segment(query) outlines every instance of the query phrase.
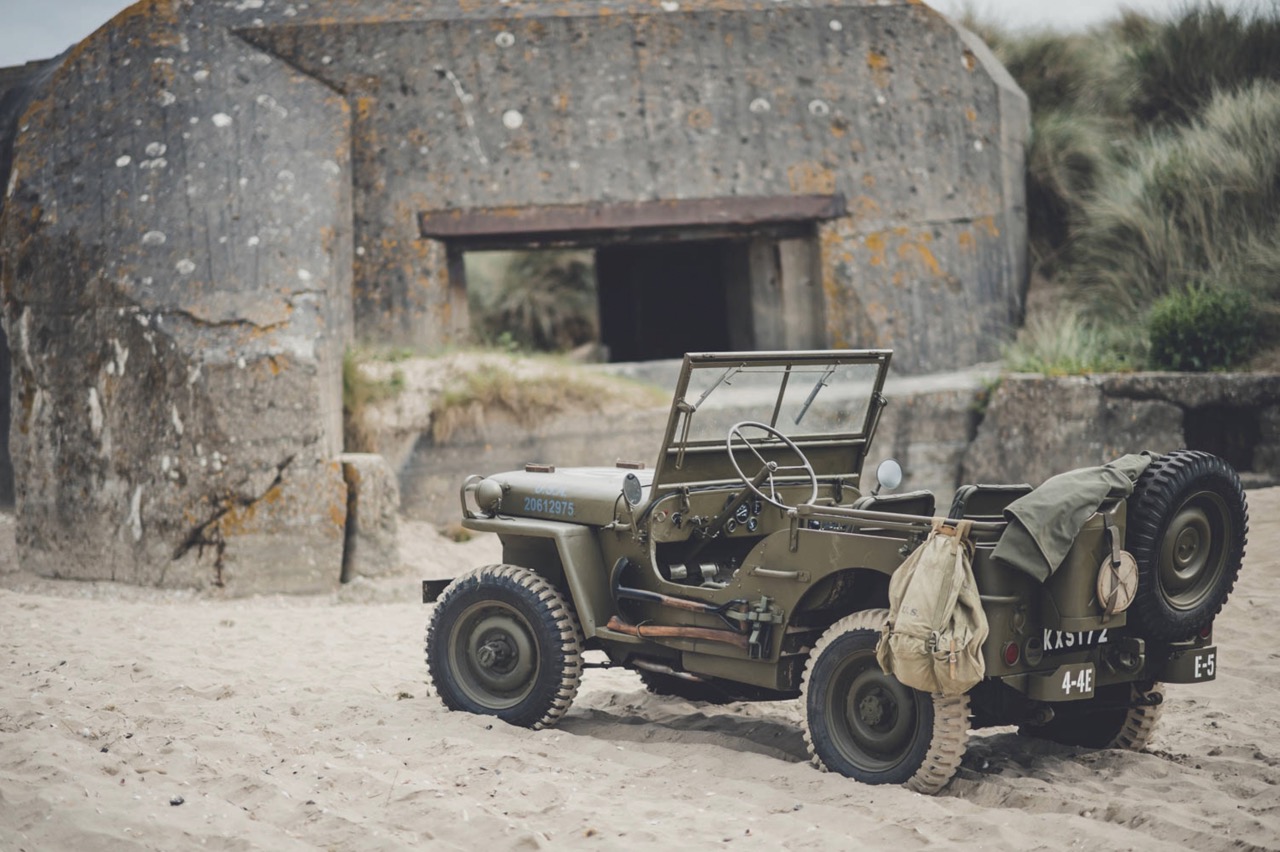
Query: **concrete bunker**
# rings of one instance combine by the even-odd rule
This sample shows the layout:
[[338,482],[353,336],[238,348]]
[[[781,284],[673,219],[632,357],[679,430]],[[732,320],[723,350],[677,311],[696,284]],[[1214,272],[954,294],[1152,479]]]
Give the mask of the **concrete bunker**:
[[13,154],[1,173],[0,272],[13,379],[10,418],[20,560],[37,573],[161,585],[207,585],[217,577],[234,591],[321,588],[338,580],[348,505],[342,467],[340,392],[343,349],[355,343],[439,349],[468,339],[465,279],[458,260],[469,246],[567,243],[594,247],[604,283],[600,317],[615,358],[662,357],[684,349],[897,346],[899,370],[918,373],[993,359],[1019,320],[1026,271],[1023,173],[1028,117],[1026,99],[980,41],[917,0],[777,0],[513,0],[509,3],[184,3],[141,0],[63,56],[24,76],[22,103],[0,117],[0,139]]

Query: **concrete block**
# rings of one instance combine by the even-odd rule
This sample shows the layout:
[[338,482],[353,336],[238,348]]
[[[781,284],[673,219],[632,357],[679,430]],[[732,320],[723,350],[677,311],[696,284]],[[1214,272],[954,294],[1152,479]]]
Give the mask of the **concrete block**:
[[400,496],[397,479],[386,459],[380,455],[368,453],[347,453],[339,456],[347,489],[348,508],[346,520],[346,547],[342,564],[342,581],[346,582],[357,577],[378,577],[398,572],[400,565],[397,541]]
[[1053,475],[1071,469],[1103,463],[1126,453],[1147,450],[1159,453],[1185,446],[1180,406],[1160,400],[1113,399],[1105,395],[1099,381],[1089,377],[1008,376],[994,390],[974,440],[964,455],[962,481],[998,484],[1024,482],[1037,485]]

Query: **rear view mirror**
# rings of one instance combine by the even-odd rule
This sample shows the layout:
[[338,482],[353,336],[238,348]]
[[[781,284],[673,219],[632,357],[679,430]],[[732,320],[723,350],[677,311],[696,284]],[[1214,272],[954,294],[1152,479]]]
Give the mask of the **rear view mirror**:
[[894,459],[890,458],[883,461],[878,465],[876,472],[877,486],[873,494],[878,494],[882,487],[891,490],[896,488],[901,484],[903,477],[903,471],[899,463]]

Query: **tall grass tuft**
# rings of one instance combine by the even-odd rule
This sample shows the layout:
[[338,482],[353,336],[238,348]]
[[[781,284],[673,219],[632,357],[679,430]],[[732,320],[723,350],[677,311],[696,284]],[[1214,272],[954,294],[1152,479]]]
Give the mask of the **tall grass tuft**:
[[1105,29],[1087,33],[1066,35],[1051,31],[1035,32],[1017,37],[1002,36],[993,50],[1026,94],[1035,114],[1040,114],[1069,110],[1086,112],[1097,115],[1124,115],[1129,93],[1122,70],[1126,55],[1118,30]]
[[[374,357],[370,352],[349,349],[345,352],[342,365],[344,446],[348,452],[376,452],[378,448],[372,433],[364,420],[369,406],[398,395],[404,388],[405,381],[403,373],[397,369],[385,380],[372,378],[360,368],[362,363]],[[402,360],[404,356],[400,351],[389,356],[389,360]]]
[[1102,308],[1137,316],[1162,296],[1201,282],[1269,294],[1280,284],[1280,253],[1273,248],[1280,231],[1280,104],[1280,84],[1260,80],[1235,93],[1218,93],[1203,111],[1202,118],[1179,131],[1150,136],[1134,153],[1133,166],[1087,201],[1076,247],[1078,275],[1092,288]]
[[1206,291],[1240,291],[1249,293],[1264,346],[1280,343],[1280,61],[1280,0],[1258,0],[1250,11],[1228,12],[1218,2],[1186,3],[1169,19],[1154,19],[1132,11],[1081,34],[1017,33],[965,16],[964,24],[984,37],[1029,97],[1033,127],[1027,158],[1027,198],[1030,248],[1035,272],[1071,300],[1057,319],[1032,320],[1007,355],[1012,368],[1065,373],[1118,361],[1139,367],[1146,349],[1145,333],[1155,303],[1173,293],[1177,316],[1184,319],[1217,297]]
[[994,39],[993,50],[1025,92],[1032,107],[1032,129],[1027,158],[1027,201],[1031,255],[1036,273],[1048,276],[1055,274],[1082,213],[1083,204],[1114,169],[1120,149],[1116,141],[1128,135],[1130,122],[1124,111],[1129,95],[1121,71],[1126,53],[1120,29],[1098,30],[1083,34],[1064,35],[1049,31],[1014,36],[968,17],[966,23]]
[[1135,39],[1129,59],[1129,72],[1135,84],[1131,104],[1133,114],[1141,122],[1166,126],[1189,123],[1221,92],[1238,90],[1257,80],[1280,81],[1280,4],[1270,3],[1270,15],[1262,4],[1250,11],[1229,11],[1213,2],[1186,8],[1173,20],[1157,26]]
[[1027,158],[1026,187],[1030,251],[1035,270],[1040,275],[1053,275],[1083,215],[1087,203],[1116,170],[1112,141],[1115,134],[1114,122],[1100,116],[1065,108],[1035,115]]
[[1082,315],[1079,311],[1063,307],[1056,312],[1042,313],[1032,317],[1020,332],[1016,340],[1004,350],[1005,368],[1015,372],[1041,373],[1047,375],[1072,375],[1133,370],[1145,364],[1145,341],[1141,326],[1125,325],[1107,325],[1098,320]]

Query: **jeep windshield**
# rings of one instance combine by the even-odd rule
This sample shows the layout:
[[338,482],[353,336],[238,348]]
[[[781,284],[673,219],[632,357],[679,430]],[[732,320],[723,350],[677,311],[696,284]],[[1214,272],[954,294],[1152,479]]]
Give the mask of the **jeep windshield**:
[[[657,476],[659,486],[735,479],[724,450],[729,429],[742,422],[762,423],[793,442],[807,453],[818,477],[857,477],[879,408],[875,401],[879,399],[891,353],[883,350],[859,351],[845,350],[816,352],[687,354],[677,384]],[[782,440],[765,441],[782,451]]]

